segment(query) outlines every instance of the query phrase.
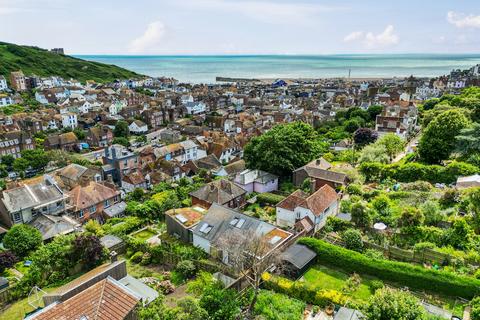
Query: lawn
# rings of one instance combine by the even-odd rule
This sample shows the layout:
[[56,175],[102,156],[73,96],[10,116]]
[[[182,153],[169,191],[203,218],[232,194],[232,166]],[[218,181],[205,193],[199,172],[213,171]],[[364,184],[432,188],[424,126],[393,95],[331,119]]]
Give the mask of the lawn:
[[145,241],[158,234],[150,228],[146,228],[146,229],[141,230],[130,235],[136,239],[143,241]]
[[[17,301],[10,305],[5,309],[0,311],[0,320],[2,320],[23,319],[26,313],[28,313],[34,311],[34,308],[28,304],[28,297],[21,300]],[[49,293],[55,290],[57,288],[48,288],[43,290],[46,292]],[[41,302],[41,306],[43,307],[43,302]]]
[[[320,289],[324,289],[335,290],[340,291],[345,284],[350,275],[347,274],[340,271],[334,270],[324,266],[319,265],[315,265],[309,269],[299,281],[303,281],[307,284],[315,287]],[[367,301],[372,294],[372,291],[370,287],[370,282],[374,279],[370,278],[366,278],[362,277],[361,283],[357,290],[352,293],[352,298],[357,301],[361,301],[363,302]]]

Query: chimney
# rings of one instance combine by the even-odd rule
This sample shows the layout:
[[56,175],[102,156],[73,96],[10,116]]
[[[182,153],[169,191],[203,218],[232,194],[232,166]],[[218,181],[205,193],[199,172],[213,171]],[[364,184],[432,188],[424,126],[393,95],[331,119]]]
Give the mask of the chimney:
[[320,158],[316,160],[316,165],[319,166],[321,162]]
[[111,263],[113,263],[117,261],[117,259],[118,255],[117,255],[116,251],[111,251],[110,253],[110,257]]

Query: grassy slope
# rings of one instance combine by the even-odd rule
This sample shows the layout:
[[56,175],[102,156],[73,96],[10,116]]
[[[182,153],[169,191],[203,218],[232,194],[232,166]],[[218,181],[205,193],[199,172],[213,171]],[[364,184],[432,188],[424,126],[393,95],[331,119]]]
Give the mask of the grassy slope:
[[138,77],[139,75],[131,71],[116,66],[87,61],[69,56],[58,55],[37,47],[23,46],[0,42],[0,75],[4,75],[8,79],[10,72],[20,70],[20,69],[27,75],[34,74],[38,76],[59,76],[68,79],[73,78],[81,81],[92,80],[99,82],[106,82],[118,79],[124,79],[134,77]]

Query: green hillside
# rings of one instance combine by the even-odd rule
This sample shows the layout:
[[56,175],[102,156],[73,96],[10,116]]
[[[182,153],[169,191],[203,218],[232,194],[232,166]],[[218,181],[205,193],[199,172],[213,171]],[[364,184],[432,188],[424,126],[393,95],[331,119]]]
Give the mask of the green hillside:
[[37,47],[23,46],[2,42],[0,42],[0,75],[4,75],[8,79],[10,72],[21,70],[27,75],[34,74],[38,76],[59,76],[65,79],[73,78],[83,82],[87,80],[94,80],[97,82],[108,82],[117,79],[123,79],[141,76],[133,72],[114,65],[109,65],[96,62],[91,62],[65,55],[59,55]]

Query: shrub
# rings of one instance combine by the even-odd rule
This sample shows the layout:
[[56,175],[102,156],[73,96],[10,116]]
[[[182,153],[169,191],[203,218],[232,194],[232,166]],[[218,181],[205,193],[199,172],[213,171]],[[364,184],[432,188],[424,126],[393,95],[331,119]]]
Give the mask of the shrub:
[[347,221],[344,220],[337,217],[327,217],[327,222],[325,226],[325,229],[329,231],[338,232],[344,231],[352,227],[352,226],[351,222]]
[[151,263],[152,256],[151,253],[147,252],[145,252],[142,256],[142,258],[140,262],[141,265],[147,265]]
[[144,252],[139,251],[137,252],[131,256],[130,260],[135,263],[140,263],[143,257]]
[[354,229],[349,229],[342,233],[342,239],[345,243],[345,247],[348,249],[360,252],[363,250],[363,243],[361,234],[358,230]]
[[194,263],[190,260],[185,260],[178,262],[176,267],[176,271],[178,271],[184,278],[188,279],[193,277],[196,273],[196,268]]
[[470,302],[471,310],[471,314],[472,320],[475,320],[480,319],[480,297],[476,297]]
[[421,305],[419,300],[408,292],[388,288],[384,288],[375,292],[364,309],[364,313],[367,319],[372,320],[381,320],[385,319],[394,320],[421,320],[426,319],[425,310]]
[[406,263],[386,260],[379,260],[371,259],[359,253],[324,242],[324,241],[312,238],[302,238],[299,242],[309,247],[316,252],[319,260],[330,265],[338,267],[348,272],[355,272],[374,276],[382,280],[392,281],[401,285],[421,290],[444,294],[450,296],[458,296],[466,298],[471,298],[480,293],[480,281],[469,277],[457,275],[449,272],[423,268]]
[[369,286],[372,292],[374,293],[376,290],[381,289],[384,287],[384,283],[380,280],[372,280],[371,282],[370,280]]
[[17,262],[17,258],[12,252],[8,251],[2,251],[4,252],[0,252],[0,273],[3,273],[5,270],[6,269],[13,267],[16,262]]
[[258,296],[258,299],[254,309],[256,315],[258,315],[267,320],[296,319],[301,319],[303,315],[303,311],[305,307],[305,303],[296,299],[289,298],[288,296],[270,291],[262,290]]
[[275,205],[277,204],[285,198],[284,196],[278,195],[271,193],[262,193],[258,195],[257,196],[257,202],[262,205],[270,204],[271,205]]

